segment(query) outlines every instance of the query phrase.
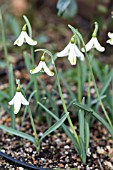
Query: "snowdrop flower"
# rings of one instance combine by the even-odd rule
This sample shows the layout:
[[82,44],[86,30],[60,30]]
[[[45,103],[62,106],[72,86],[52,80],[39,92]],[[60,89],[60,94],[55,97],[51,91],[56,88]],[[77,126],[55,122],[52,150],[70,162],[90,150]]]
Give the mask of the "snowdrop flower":
[[108,36],[110,39],[105,42],[109,43],[111,45],[113,45],[113,33],[109,32],[108,31]]
[[[95,24],[95,28],[93,33],[92,36],[91,40],[87,43],[85,47],[86,49],[86,51],[88,51],[92,49],[92,48],[96,48],[98,51],[103,52],[105,51],[105,48],[101,46],[97,38],[98,25],[96,21]],[[85,52],[84,48],[80,49],[84,52]]]
[[22,46],[24,42],[25,43],[26,43],[32,46],[35,46],[37,43],[37,41],[35,41],[30,37],[29,36],[26,31],[26,23],[23,27],[23,28],[19,36],[15,42],[14,41],[14,45]]
[[45,74],[48,74],[50,76],[54,76],[54,72],[51,71],[47,66],[45,62],[44,54],[41,58],[41,60],[36,68],[32,70],[30,70],[30,73],[33,74],[37,73],[42,71],[43,73],[43,71],[47,73]]
[[70,42],[69,43],[64,49],[65,50],[61,50],[63,51],[57,53],[57,56],[60,57],[68,56],[68,59],[72,65],[76,65],[76,57],[81,58],[79,59],[83,61],[84,59],[84,55],[82,53],[75,44],[75,40],[74,37],[72,37]]
[[17,114],[19,111],[22,103],[24,105],[29,105],[29,103],[25,98],[21,92],[19,85],[18,85],[16,94],[15,95],[11,101],[10,100],[9,105],[14,105],[14,114]]

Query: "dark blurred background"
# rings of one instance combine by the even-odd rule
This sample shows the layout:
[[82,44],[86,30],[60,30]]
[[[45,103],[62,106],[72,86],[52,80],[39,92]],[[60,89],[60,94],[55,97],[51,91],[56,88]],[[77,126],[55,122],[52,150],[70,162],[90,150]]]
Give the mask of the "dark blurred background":
[[[113,32],[113,21],[112,16],[113,4],[113,0],[51,0],[53,1],[47,0],[36,0],[32,1],[28,0],[8,0],[10,1],[4,0],[0,0],[0,5],[2,12],[5,26],[5,30],[7,37],[7,42],[9,47],[12,47],[13,41],[17,38],[20,33],[22,27],[25,22],[22,16],[25,15],[27,16],[32,26],[33,30],[33,36],[38,42],[38,47],[48,48],[48,49],[56,52],[62,50],[69,40],[72,34],[67,25],[70,24],[77,28],[82,34],[86,43],[89,39],[94,27],[94,21],[97,21],[99,24],[99,28],[98,37],[101,44],[106,47],[106,51],[103,55],[102,60],[106,60],[106,56],[112,56],[111,45],[106,44],[107,36],[107,32],[109,31]],[[18,51],[18,48],[10,48],[10,52]],[[111,57],[105,62],[113,63]],[[2,48],[2,41],[0,44],[0,48]]]

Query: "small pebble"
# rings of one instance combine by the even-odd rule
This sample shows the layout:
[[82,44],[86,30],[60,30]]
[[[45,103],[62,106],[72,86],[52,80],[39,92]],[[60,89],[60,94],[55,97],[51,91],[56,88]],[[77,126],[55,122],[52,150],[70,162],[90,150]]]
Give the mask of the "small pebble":
[[69,145],[65,145],[64,147],[65,149],[69,149],[70,148]]

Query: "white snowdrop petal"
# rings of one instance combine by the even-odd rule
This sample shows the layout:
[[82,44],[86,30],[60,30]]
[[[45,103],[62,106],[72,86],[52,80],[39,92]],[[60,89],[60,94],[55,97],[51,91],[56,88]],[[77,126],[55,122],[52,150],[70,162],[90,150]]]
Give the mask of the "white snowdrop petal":
[[14,43],[14,45],[22,46],[22,45],[24,42],[24,33],[23,30],[17,39]]
[[[90,49],[93,48],[94,38],[90,38],[92,39],[85,45],[86,51],[92,50]],[[85,52],[84,48],[80,49],[84,52]]]
[[76,57],[75,44],[71,44],[70,46],[70,50],[69,54],[68,59],[72,65],[76,65]]
[[17,114],[19,112],[21,105],[21,92],[16,92],[14,103],[14,114]]
[[21,101],[19,99],[18,104],[15,100],[14,105],[14,114],[17,114],[19,112],[21,105]]
[[63,57],[68,55],[69,54],[70,44],[72,43],[69,43],[62,51],[57,53],[58,58],[59,57]]
[[109,32],[108,31],[108,36],[109,38],[113,38],[113,33]]
[[14,97],[9,103],[9,105],[13,105],[14,103]]
[[111,45],[113,45],[113,38],[110,39],[105,42],[108,43]]
[[95,36],[94,42],[94,46],[98,51],[103,52],[105,51],[105,48],[101,46],[96,37]]
[[37,45],[37,41],[35,41],[30,37],[28,36],[27,32],[24,32],[24,42],[29,44],[29,45],[33,46]]
[[38,65],[35,69],[31,70],[30,71],[31,74],[34,74],[40,72],[43,66],[43,61],[40,61]]
[[47,75],[48,74],[50,76],[54,76],[54,72],[51,71],[47,66],[45,62],[43,62],[43,68]]
[[70,60],[71,65],[76,65],[76,56],[74,56],[70,58],[68,57],[69,62]]
[[21,103],[24,105],[29,105],[29,103],[22,94],[21,92]]
[[83,62],[84,59],[84,56],[82,52],[80,51],[76,45],[74,46],[75,50],[76,56],[80,58]]

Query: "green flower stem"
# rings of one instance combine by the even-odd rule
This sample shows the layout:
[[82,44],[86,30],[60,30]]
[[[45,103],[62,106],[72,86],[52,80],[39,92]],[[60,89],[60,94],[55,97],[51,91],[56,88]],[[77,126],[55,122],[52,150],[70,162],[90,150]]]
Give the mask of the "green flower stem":
[[[34,86],[33,84],[34,88],[35,91],[36,89],[37,93],[35,93],[35,97],[36,105],[39,99],[39,92],[37,82],[34,74],[32,77],[33,82]],[[32,30],[31,25],[27,17],[25,16],[23,16],[24,19],[28,28],[29,35],[32,39]],[[34,49],[32,45],[30,49],[31,50],[32,62],[32,68],[36,67],[35,66],[34,53]]]
[[9,69],[10,63],[9,64],[8,52],[6,42],[5,31],[3,22],[1,10],[0,11],[0,21],[2,34],[2,39],[4,47],[4,51],[5,59],[6,59],[7,69]]
[[[64,100],[61,88],[60,83],[58,76],[58,75],[55,65],[54,61],[53,60],[54,69],[56,76],[57,83],[59,92],[61,99],[62,103],[65,113],[69,112],[68,111]],[[79,138],[75,129],[73,125],[72,121],[70,117],[70,116],[69,114],[67,118],[69,123],[69,124],[72,130],[74,135],[77,140],[77,141],[80,146],[80,143]]]
[[37,133],[33,119],[30,107],[28,107],[29,116],[30,116],[31,123],[34,133],[36,143],[37,150],[38,149],[40,149],[37,147],[38,145],[38,141],[39,141]]
[[[5,30],[2,17],[2,13],[0,9],[0,21],[2,36],[2,38],[4,50],[4,54],[6,62],[8,73],[9,85],[9,89],[10,97],[12,98],[14,94],[13,95],[14,91],[13,86],[14,86],[13,75],[13,69],[11,65],[10,67],[10,63],[9,60],[7,47],[5,34]],[[13,111],[13,107],[12,105],[10,110],[11,112],[11,125],[13,129],[14,127],[14,130],[16,126],[15,123],[15,115]]]
[[31,46],[31,50],[32,62],[32,66],[34,67],[35,66],[34,55],[34,47]]
[[88,71],[88,106],[90,106],[91,100],[91,94],[90,90],[92,90],[90,88],[91,76],[89,69]]
[[[32,77],[34,86],[34,90],[38,91],[35,93],[35,98],[36,104],[38,102],[39,98],[39,92],[37,83],[36,78],[36,76],[34,74]],[[34,54],[34,49],[35,48],[31,47],[31,51],[32,61],[32,67],[34,68],[35,67]]]
[[96,92],[100,103],[102,109],[105,115],[107,120],[112,128],[113,128],[113,126],[107,112],[106,111],[102,101],[100,97],[96,83],[92,69],[91,67],[90,69],[92,77],[92,78]]
[[[88,70],[88,106],[91,106],[91,91],[90,87],[91,77],[91,73],[89,69]],[[94,52],[95,51],[93,47],[91,55],[91,62],[93,60]],[[92,67],[92,66],[91,65],[91,67]]]
[[98,23],[96,22],[94,22],[95,26],[94,30],[92,34],[92,37],[96,37],[97,36],[98,28]]
[[[9,90],[10,98],[13,98],[15,89],[14,80],[13,68],[12,65],[10,65],[9,70]],[[16,124],[15,117],[16,117],[14,113],[14,107],[12,106],[10,106],[11,118],[11,125],[13,129],[16,129]]]
[[10,108],[11,114],[11,125],[13,129],[16,129],[16,124],[15,121],[16,123],[15,118],[16,118],[14,113],[14,109],[13,106],[9,106],[12,108]]
[[98,98],[102,109],[108,122],[109,122],[109,124],[113,129],[113,126],[109,117],[106,111],[100,96],[98,90],[95,79],[92,68],[91,63],[90,57],[89,57],[85,47],[85,44],[83,39],[81,35],[77,30],[76,33],[79,37],[80,38],[82,43],[84,47],[86,57],[87,57],[89,69],[91,74],[92,80],[96,91],[97,95]]
[[78,61],[77,65],[77,69],[78,73],[77,71],[78,75],[78,88],[77,90],[78,94],[78,100],[80,103],[82,99],[82,95],[81,82],[81,72],[80,61]]
[[[52,63],[54,67],[54,69],[56,76],[57,84],[60,96],[64,110],[65,113],[69,112],[68,111],[63,97],[62,90],[61,88],[59,79],[55,64],[53,55],[51,54],[52,53],[45,49],[37,49],[36,51],[35,49],[35,53],[37,51],[44,51],[44,53],[46,53],[50,56],[51,56]],[[80,147],[80,141],[76,131],[74,127],[70,117],[68,113],[68,117],[67,118],[70,126],[77,141]]]

